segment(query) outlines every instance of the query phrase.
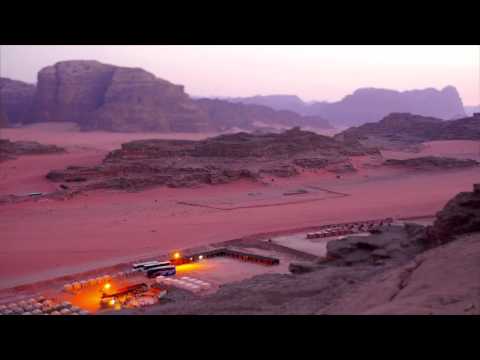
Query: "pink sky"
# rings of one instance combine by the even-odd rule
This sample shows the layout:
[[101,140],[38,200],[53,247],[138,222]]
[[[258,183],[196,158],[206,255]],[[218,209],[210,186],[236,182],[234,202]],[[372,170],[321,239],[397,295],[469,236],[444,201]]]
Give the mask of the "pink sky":
[[246,96],[276,94],[296,94],[306,101],[315,100],[335,101],[361,87],[375,87],[401,90],[418,89],[430,87],[441,88],[450,85],[456,86],[465,105],[480,105],[480,46],[474,46],[270,46],[203,46],[58,46],[23,45],[19,46],[1,46],[1,76],[35,83],[37,70],[61,60],[82,59],[91,59],[122,66],[140,67],[174,83],[183,85],[189,94],[199,96]]

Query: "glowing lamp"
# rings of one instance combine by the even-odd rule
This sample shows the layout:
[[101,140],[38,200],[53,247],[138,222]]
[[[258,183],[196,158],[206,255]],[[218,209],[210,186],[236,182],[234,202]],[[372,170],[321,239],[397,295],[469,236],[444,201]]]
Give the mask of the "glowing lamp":
[[180,258],[180,254],[181,253],[177,252],[175,253],[174,254],[174,259],[179,259]]
[[114,306],[115,304],[115,299],[111,299],[109,302],[110,307],[111,306]]
[[110,283],[106,283],[103,288],[105,289],[103,290],[109,290],[111,288],[111,284]]
[[203,259],[203,255],[200,255],[199,258],[199,260],[202,260]]

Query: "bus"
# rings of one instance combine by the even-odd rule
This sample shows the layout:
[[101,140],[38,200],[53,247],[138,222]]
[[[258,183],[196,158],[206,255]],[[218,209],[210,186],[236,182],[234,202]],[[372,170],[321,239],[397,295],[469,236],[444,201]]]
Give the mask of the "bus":
[[164,276],[171,276],[176,274],[176,268],[174,265],[168,264],[170,265],[166,265],[154,267],[150,268],[145,271],[148,278],[153,278],[161,275]]
[[150,261],[146,262],[133,264],[133,269],[136,270],[146,271],[148,269],[155,267],[162,266],[166,266],[171,265],[170,261],[161,262],[157,261]]

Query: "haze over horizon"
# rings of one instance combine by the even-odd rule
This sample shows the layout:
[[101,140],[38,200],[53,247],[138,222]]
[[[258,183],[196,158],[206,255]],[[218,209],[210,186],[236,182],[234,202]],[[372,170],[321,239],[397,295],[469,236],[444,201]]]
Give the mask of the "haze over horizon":
[[37,72],[42,68],[63,60],[88,59],[121,66],[140,67],[154,74],[158,77],[184,86],[187,93],[193,96],[214,97],[239,97],[281,94],[298,95],[303,101],[337,101],[359,88],[372,87],[402,91],[416,89],[432,88],[441,89],[449,85],[456,86],[465,106],[480,105],[480,55],[478,46],[361,46],[357,45],[351,46],[212,46],[208,45],[186,46],[127,46],[27,45],[3,46],[1,48],[0,76],[35,84]]

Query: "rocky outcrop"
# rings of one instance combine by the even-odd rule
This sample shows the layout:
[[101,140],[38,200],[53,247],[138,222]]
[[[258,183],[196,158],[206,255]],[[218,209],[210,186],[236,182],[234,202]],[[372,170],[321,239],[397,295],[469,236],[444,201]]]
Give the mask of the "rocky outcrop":
[[[259,134],[239,133],[219,136],[200,141],[174,140],[145,140],[133,141],[122,145],[121,149],[110,152],[99,166],[91,167],[69,167],[64,170],[52,170],[46,177],[52,181],[78,183],[77,189],[115,188],[119,189],[138,190],[157,185],[164,185],[172,187],[190,187],[202,184],[215,184],[226,183],[242,179],[271,181],[272,177],[288,177],[297,175],[301,167],[313,168],[317,166],[333,172],[345,171],[345,169],[354,170],[347,156],[371,154],[378,154],[378,150],[367,148],[358,143],[343,143],[328,137],[294,128],[279,134]],[[310,157],[315,160],[308,161]]]
[[401,92],[393,90],[373,88],[361,88],[337,102],[321,102],[305,103],[295,96],[280,95],[264,96],[258,96],[247,98],[232,98],[231,101],[270,106],[278,110],[291,110],[303,115],[315,115],[329,120],[333,125],[348,126],[358,125],[369,122],[376,122],[393,112],[411,113],[428,117],[435,117],[445,120],[466,116],[461,99],[455,87],[448,86],[441,90],[431,88],[420,90],[414,90]]
[[29,121],[29,110],[32,105],[35,92],[35,85],[30,84],[20,81],[13,80],[6,78],[0,78],[0,127],[3,122],[4,126],[17,124]]
[[12,142],[7,139],[0,139],[0,160],[4,160],[13,158],[17,155],[36,155],[63,152],[64,149],[55,145],[51,145],[41,144],[37,142],[31,141],[20,141]]
[[104,64],[97,61],[64,61],[43,69],[38,73],[38,89],[36,93],[32,110],[32,121],[72,121],[77,123],[84,129],[98,129],[114,131],[204,131],[207,127],[207,118],[184,91],[182,87],[157,78],[152,74],[141,69],[120,67]]
[[480,184],[475,184],[472,192],[462,192],[457,195],[447,203],[443,209],[436,214],[436,219],[433,225],[427,228],[428,235],[425,239],[425,244],[430,247],[440,245],[453,240],[455,236],[480,231]]
[[398,148],[428,141],[441,140],[476,140],[480,139],[480,118],[471,117],[448,121],[443,121],[437,118],[427,117],[405,113],[393,113],[376,123],[368,123],[358,127],[352,127],[336,135],[335,138],[344,141],[358,141],[367,146],[375,146],[386,149]]
[[328,242],[327,247],[327,258],[330,259],[330,264],[346,266],[351,266],[360,264],[379,265],[384,265],[386,261],[399,263],[404,262],[410,259],[416,254],[423,250],[423,246],[421,240],[426,232],[424,226],[413,224],[407,224],[404,226],[394,226],[379,228],[369,236],[350,236],[343,239],[335,240]]
[[428,156],[426,157],[420,157],[408,159],[398,160],[400,159],[389,159],[382,163],[386,166],[401,167],[410,168],[418,170],[450,169],[466,168],[480,165],[478,162],[472,159],[457,159],[453,158],[441,157]]

